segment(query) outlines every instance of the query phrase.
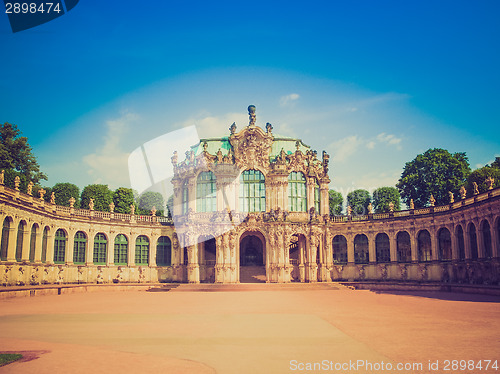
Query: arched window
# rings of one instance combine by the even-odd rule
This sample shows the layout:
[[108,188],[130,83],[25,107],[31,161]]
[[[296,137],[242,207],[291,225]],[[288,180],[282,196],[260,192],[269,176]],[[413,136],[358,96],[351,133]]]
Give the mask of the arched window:
[[149,240],[146,236],[142,235],[137,237],[136,241],[135,252],[135,264],[138,265],[148,265],[149,263]]
[[354,257],[355,263],[360,264],[365,264],[369,262],[369,258],[368,239],[366,235],[362,234],[357,234],[354,240]]
[[46,261],[47,252],[48,240],[48,236],[49,228],[46,226],[43,231],[42,244],[41,259],[42,263],[45,263]]
[[441,228],[438,233],[439,259],[442,260],[451,260],[452,258],[451,239],[451,235],[448,229],[446,228]]
[[482,230],[484,249],[484,257],[487,258],[492,258],[492,246],[491,237],[490,226],[487,220],[482,221]]
[[0,260],[4,260],[3,261],[7,260],[8,245],[9,241],[10,231],[10,221],[9,217],[6,217],[3,222],[2,231],[1,241],[0,254]]
[[469,228],[469,238],[471,255],[471,259],[475,260],[478,259],[478,251],[477,238],[475,225],[472,223],[470,223]]
[[93,264],[100,265],[105,265],[107,261],[107,238],[105,234],[103,233],[97,233],[94,238],[93,262]]
[[317,180],[315,180],[314,197],[314,203],[315,211],[318,213],[320,213],[320,201],[321,203],[320,187]]
[[333,262],[336,263],[340,264],[344,264],[348,262],[347,247],[347,242],[346,238],[342,235],[338,235],[333,238],[332,244],[333,254]]
[[76,264],[81,264],[85,263],[85,255],[87,242],[87,238],[85,233],[81,231],[79,231],[75,234],[74,241],[73,262]]
[[122,234],[118,234],[115,239],[114,246],[114,264],[117,265],[127,265],[128,259],[128,241],[126,236]]
[[22,259],[22,250],[24,238],[24,233],[25,225],[24,221],[20,221],[18,227],[17,235],[16,248],[16,256],[15,254],[16,261],[20,262]]
[[379,262],[390,262],[390,243],[388,235],[384,233],[379,233],[376,237],[375,243],[376,249],[376,261]]
[[54,245],[54,263],[59,264],[61,264],[65,262],[65,257],[66,243],[67,239],[66,232],[62,229],[58,229],[55,234]]
[[423,230],[419,232],[418,237],[418,260],[421,262],[427,262],[432,260],[431,238],[429,233],[427,230]]
[[290,172],[288,179],[288,205],[290,211],[296,211],[303,212],[307,211],[306,184],[306,180],[302,172]]
[[265,211],[266,207],[265,194],[265,179],[263,174],[258,170],[245,170],[240,177],[240,211],[245,212],[256,212]]
[[171,264],[171,241],[169,237],[167,236],[162,236],[158,238],[157,245],[157,249],[156,258],[157,266],[170,266]]
[[402,231],[397,233],[397,252],[398,262],[411,262],[411,241],[409,233],[405,231]]
[[34,263],[35,259],[36,239],[37,231],[37,224],[33,224],[31,231],[30,240],[30,246],[29,261]]
[[196,190],[197,208],[197,212],[214,212],[217,210],[216,189],[216,178],[213,172],[210,171],[206,172],[202,172],[198,175],[197,182]]
[[187,181],[183,184],[181,192],[182,202],[181,208],[182,206],[182,214],[187,214],[189,207],[189,191]]
[[459,260],[465,260],[465,245],[463,229],[462,229],[461,225],[458,225],[456,230],[458,245],[458,252]]

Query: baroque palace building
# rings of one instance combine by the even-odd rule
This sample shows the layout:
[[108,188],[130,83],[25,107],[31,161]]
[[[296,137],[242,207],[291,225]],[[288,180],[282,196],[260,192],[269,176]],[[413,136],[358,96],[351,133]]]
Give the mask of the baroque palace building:
[[55,205],[32,195],[30,186],[26,192],[4,186],[0,177],[0,217],[2,228],[0,259],[0,285],[14,285],[79,283],[182,282],[239,283],[259,274],[268,282],[326,282],[346,280],[363,281],[407,281],[498,285],[500,281],[500,187],[466,199],[465,194],[445,205],[378,214],[329,216],[328,192],[330,180],[328,176],[329,156],[324,151],[320,161],[316,152],[300,140],[275,135],[271,124],[267,123],[264,130],[256,125],[255,106],[249,106],[250,124],[238,132],[234,123],[228,136],[201,140],[187,152],[185,160],[180,161],[177,153],[172,156],[174,196],[173,218],[127,214],[104,212]]

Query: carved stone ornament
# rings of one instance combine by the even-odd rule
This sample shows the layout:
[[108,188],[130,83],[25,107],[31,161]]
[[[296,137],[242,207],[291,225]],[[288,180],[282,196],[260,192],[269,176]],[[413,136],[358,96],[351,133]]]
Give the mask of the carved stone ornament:
[[393,202],[391,201],[389,204],[389,210],[391,213],[394,212],[394,206],[395,206]]
[[476,182],[473,182],[473,194],[475,195],[479,194],[478,186]]
[[373,208],[372,203],[369,203],[367,208],[368,212],[368,214],[372,214]]
[[130,207],[130,214],[133,215],[135,214],[135,208],[134,204],[131,204]]
[[94,199],[92,198],[90,198],[89,204],[89,208],[90,210],[94,210]]
[[18,191],[19,191],[20,179],[19,175],[18,177],[17,175],[15,178],[15,190]]
[[347,215],[350,216],[352,215],[352,208],[349,204],[346,209],[347,211]]
[[115,205],[112,201],[109,205],[110,212],[113,213],[114,211]]
[[27,187],[27,193],[28,195],[32,195],[32,191],[34,184],[32,181],[30,181]]
[[408,207],[412,210],[414,210],[415,209],[414,204],[414,202],[412,198],[410,201],[410,207]]
[[69,200],[70,208],[73,208],[76,201],[74,197],[71,197]]
[[39,192],[39,196],[42,201],[44,198],[44,196],[46,192],[46,189],[45,191],[42,187],[38,192]]
[[492,190],[493,188],[494,182],[495,180],[490,175],[485,181],[488,188],[488,190]]
[[157,211],[155,206],[153,206],[151,210],[151,216],[156,216]]
[[453,203],[454,203],[454,196],[453,192],[449,191],[450,204]]
[[51,204],[55,204],[55,194],[53,191],[51,194],[50,202]]
[[2,170],[0,174],[0,185],[3,185],[4,183],[5,174],[5,170]]
[[461,186],[460,190],[459,191],[460,195],[462,200],[466,198],[467,191],[466,190],[464,186]]
[[249,126],[255,126],[256,124],[256,108],[254,105],[250,105],[248,108],[249,118]]
[[236,126],[235,122],[233,122],[229,129],[230,130],[230,134],[232,135],[236,133],[237,126]]
[[436,200],[432,194],[431,195],[429,200],[430,202],[430,206],[435,206]]

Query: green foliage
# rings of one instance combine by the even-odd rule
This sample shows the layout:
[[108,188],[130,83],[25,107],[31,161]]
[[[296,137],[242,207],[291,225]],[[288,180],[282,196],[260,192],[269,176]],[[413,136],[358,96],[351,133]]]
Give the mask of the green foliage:
[[494,168],[500,169],[500,157],[496,157],[495,160],[490,166]]
[[329,210],[330,216],[339,215],[341,214],[343,207],[343,197],[341,193],[333,190],[329,190]]
[[147,191],[140,195],[138,199],[138,209],[136,213],[142,215],[151,215],[151,210],[154,206],[157,210],[156,216],[162,216],[164,207],[164,200],[162,194],[158,192]]
[[394,187],[380,187],[373,192],[373,205],[375,213],[383,213],[391,211],[389,207],[391,201],[394,205],[394,211],[400,211],[400,195],[398,189]]
[[[80,192],[79,187],[71,183],[56,183],[52,188],[51,192],[54,192],[55,196],[55,201],[57,205],[66,206],[70,206],[69,200],[70,200],[72,196],[75,200],[74,208],[80,208]],[[46,196],[50,202],[50,191]]]
[[5,169],[12,169],[13,171],[17,171],[25,177],[27,182],[32,181],[35,185],[41,180],[47,180],[47,176],[40,171],[36,158],[32,153],[32,150],[27,141],[27,138],[19,136],[21,133],[15,124],[5,123],[0,126],[0,170]]
[[101,211],[109,211],[109,205],[113,200],[113,192],[109,189],[107,185],[93,184],[94,185],[89,185],[84,188],[81,195],[81,207],[88,210],[89,206],[90,198],[94,198],[94,210]]
[[118,213],[129,214],[131,205],[135,204],[133,191],[129,188],[120,187],[114,191],[113,196],[113,202],[115,206],[114,212]]
[[0,367],[6,365],[10,363],[18,360],[22,358],[23,357],[22,354],[2,353],[0,355]]
[[19,172],[12,169],[3,169],[5,170],[4,179],[4,185],[10,188],[14,189],[15,187],[15,177],[18,176],[20,177],[20,184],[19,188],[21,192],[26,192],[28,183],[26,176]]
[[422,207],[426,206],[432,194],[436,200],[436,205],[444,205],[449,203],[449,191],[453,192],[457,197],[459,192],[460,187],[464,185],[470,173],[470,168],[468,159],[465,153],[460,153],[450,154],[447,150],[435,148],[418,155],[414,160],[407,162],[400,179],[396,186],[399,190],[403,200],[409,207],[412,198],[416,208]]
[[474,187],[473,189],[473,182],[477,182],[479,193],[487,192],[488,188],[486,181],[491,176],[494,180],[493,187],[495,188],[500,186],[500,168],[489,166],[487,165],[483,167],[475,170],[471,173],[467,179],[467,193],[468,197],[473,196]]
[[360,215],[367,214],[368,210],[368,206],[371,202],[370,193],[366,190],[362,189],[358,189],[351,192],[347,195],[347,203],[352,209],[352,215]]
[[174,197],[172,194],[167,200],[167,207],[166,205],[167,212],[166,216],[170,218],[172,218],[173,214],[173,211]]

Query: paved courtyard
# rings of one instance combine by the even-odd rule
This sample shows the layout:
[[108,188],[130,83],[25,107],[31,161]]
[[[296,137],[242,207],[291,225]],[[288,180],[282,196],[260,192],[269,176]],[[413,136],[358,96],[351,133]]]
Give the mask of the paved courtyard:
[[[425,292],[417,293],[381,293],[340,289],[330,286],[300,285],[296,287],[261,284],[248,287],[238,285],[209,292],[186,284],[167,292],[125,291],[80,293],[0,300],[0,351],[25,351],[25,360],[0,368],[1,373],[216,373],[224,374],[267,373],[343,373],[386,372],[390,363],[394,373],[494,373],[500,370],[445,370],[446,360],[500,360],[500,297]],[[422,364],[413,370],[396,370],[399,363],[408,365]],[[435,365],[438,360],[438,371],[429,369],[429,362]],[[372,370],[366,370],[366,364],[372,364]],[[361,366],[346,366],[355,362]]]

